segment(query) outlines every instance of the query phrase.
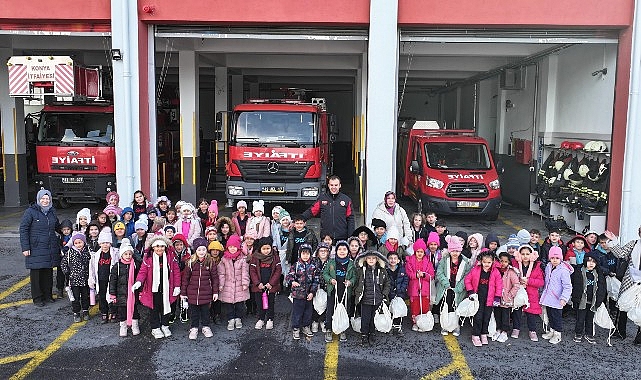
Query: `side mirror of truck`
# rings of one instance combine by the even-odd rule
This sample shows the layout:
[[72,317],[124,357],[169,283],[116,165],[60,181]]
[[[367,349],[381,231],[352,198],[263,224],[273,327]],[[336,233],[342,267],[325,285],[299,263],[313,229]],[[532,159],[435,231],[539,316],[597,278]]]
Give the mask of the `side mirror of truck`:
[[496,168],[497,172],[499,175],[504,173],[505,169],[502,161],[500,160],[496,162]]
[[416,174],[421,174],[421,170],[418,161],[414,160],[415,161],[411,161],[409,169],[410,172]]
[[338,135],[339,133],[336,117],[337,116],[333,114],[329,114],[328,117],[329,131],[330,135]]

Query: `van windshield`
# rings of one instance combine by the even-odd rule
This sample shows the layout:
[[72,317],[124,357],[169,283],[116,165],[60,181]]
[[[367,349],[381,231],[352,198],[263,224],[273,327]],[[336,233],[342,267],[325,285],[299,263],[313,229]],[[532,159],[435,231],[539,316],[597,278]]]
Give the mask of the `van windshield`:
[[441,142],[437,143],[426,143],[425,147],[427,163],[430,168],[443,169],[483,170],[489,170],[491,167],[491,162],[489,158],[489,154],[484,144],[470,143]]

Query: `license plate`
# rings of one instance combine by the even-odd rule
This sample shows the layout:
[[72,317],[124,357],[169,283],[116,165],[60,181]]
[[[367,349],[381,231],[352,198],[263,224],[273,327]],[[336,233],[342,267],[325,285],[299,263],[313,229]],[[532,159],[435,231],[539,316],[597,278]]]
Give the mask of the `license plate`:
[[282,186],[262,186],[261,191],[264,193],[284,193],[285,191],[284,187]]
[[480,206],[480,202],[462,201],[457,201],[457,207],[462,208],[479,208]]
[[84,182],[84,178],[82,177],[63,177],[62,179],[62,183],[70,184],[75,183],[82,183]]

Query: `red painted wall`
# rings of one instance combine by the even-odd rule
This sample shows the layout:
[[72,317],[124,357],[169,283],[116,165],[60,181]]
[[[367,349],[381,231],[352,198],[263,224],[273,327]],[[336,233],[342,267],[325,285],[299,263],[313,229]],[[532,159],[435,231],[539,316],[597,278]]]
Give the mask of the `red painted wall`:
[[631,25],[633,16],[634,0],[536,0],[532,1],[514,0],[457,0],[453,1],[433,0],[399,0],[399,24],[407,26],[413,25],[417,26],[430,24],[438,25],[497,26],[553,26],[557,27],[580,26],[593,26],[618,27]]
[[36,22],[65,23],[71,21],[105,21],[110,22],[111,16],[110,0],[43,0],[31,3],[14,0],[6,0],[2,2],[0,14],[0,22],[31,22]]

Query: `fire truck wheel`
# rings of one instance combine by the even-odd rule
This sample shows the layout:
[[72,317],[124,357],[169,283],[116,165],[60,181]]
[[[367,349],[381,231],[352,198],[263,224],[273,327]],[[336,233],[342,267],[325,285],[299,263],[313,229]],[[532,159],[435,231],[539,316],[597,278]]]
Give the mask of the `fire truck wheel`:
[[64,198],[59,198],[57,202],[60,209],[66,209],[70,207],[70,203]]
[[497,212],[495,213],[490,214],[485,218],[489,221],[496,221],[498,219],[499,213]]

